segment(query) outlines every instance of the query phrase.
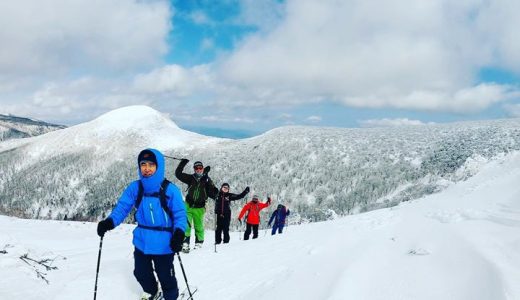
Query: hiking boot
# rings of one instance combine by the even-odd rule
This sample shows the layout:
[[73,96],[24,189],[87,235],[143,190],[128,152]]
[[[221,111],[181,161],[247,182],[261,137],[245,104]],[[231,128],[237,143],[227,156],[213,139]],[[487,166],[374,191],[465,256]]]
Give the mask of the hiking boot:
[[190,249],[189,244],[187,243],[183,243],[182,250],[183,253],[189,253]]
[[194,249],[198,249],[202,247],[202,243],[195,243]]
[[144,292],[141,297],[140,300],[163,300],[162,292],[160,291],[159,291],[154,295],[149,294],[145,292]]

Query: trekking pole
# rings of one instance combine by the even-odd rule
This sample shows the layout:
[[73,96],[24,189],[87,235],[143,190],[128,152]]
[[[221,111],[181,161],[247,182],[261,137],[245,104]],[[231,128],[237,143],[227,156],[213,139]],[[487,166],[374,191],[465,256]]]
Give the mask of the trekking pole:
[[182,262],[180,254],[177,251],[177,254],[181,268],[186,284],[188,292],[189,292],[190,298],[188,299],[193,299],[193,294],[191,292],[187,279],[184,268]]
[[175,157],[164,155],[163,154],[164,157],[176,160],[181,160],[183,159]]
[[100,260],[102,248],[103,236],[101,236],[100,241],[98,257],[97,263],[96,276],[95,283],[94,296],[94,300],[96,300],[97,294],[97,287],[98,277],[100,265]]
[[215,229],[214,227],[215,233],[215,248],[214,252],[217,253],[217,244],[216,240],[217,228],[217,220],[218,214],[215,214]]

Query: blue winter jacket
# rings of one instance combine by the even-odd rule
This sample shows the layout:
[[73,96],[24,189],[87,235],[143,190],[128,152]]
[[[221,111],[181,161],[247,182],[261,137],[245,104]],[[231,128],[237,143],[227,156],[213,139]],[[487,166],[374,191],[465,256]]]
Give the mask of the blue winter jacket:
[[[185,205],[180,191],[178,187],[172,183],[168,185],[166,192],[167,200],[167,204],[173,215],[173,222],[161,206],[160,199],[157,197],[146,196],[159,191],[161,184],[164,179],[165,168],[164,157],[158,150],[153,149],[149,149],[155,154],[157,162],[157,169],[153,176],[147,178],[142,175],[138,165],[138,173],[144,189],[144,194],[141,202],[136,214],[136,219],[138,224],[150,227],[173,227],[173,231],[178,228],[185,232],[187,225],[187,218]],[[133,232],[133,245],[144,253],[159,255],[173,253],[169,245],[172,232],[147,229],[136,227]],[[113,220],[114,226],[117,226],[123,222],[134,206],[138,195],[139,183],[137,179],[127,187],[119,198],[118,202],[109,217]]]
[[279,225],[277,226],[282,226],[285,224],[286,216],[288,216],[290,214],[290,210],[286,209],[286,207],[284,206],[280,208],[278,208],[273,212],[268,223],[270,226],[274,218],[274,224]]

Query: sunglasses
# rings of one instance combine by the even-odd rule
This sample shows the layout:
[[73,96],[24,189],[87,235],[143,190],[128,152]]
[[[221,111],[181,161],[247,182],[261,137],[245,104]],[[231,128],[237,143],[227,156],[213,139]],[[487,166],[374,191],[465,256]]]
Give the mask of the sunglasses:
[[200,170],[204,168],[202,166],[198,166],[193,168],[196,170]]

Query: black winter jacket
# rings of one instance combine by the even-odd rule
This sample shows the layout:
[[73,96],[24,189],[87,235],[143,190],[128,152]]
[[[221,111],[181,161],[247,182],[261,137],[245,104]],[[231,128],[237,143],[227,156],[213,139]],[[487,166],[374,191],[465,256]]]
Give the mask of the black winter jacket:
[[[183,173],[183,169],[189,161],[181,161],[175,171],[175,176],[182,182],[188,185],[188,192],[186,196],[186,201],[190,207],[195,208],[201,208],[205,207],[208,196],[214,198],[215,194],[214,189],[216,189],[211,179],[208,174],[204,174],[202,177],[198,178],[193,174]],[[196,191],[194,187],[196,187],[199,182],[202,187],[202,191]]]
[[216,199],[215,200],[215,214],[219,215],[223,215],[226,214],[230,215],[231,212],[230,207],[230,201],[233,201],[238,200],[244,198],[247,194],[246,190],[244,190],[241,194],[227,193],[220,191],[219,190],[215,188],[212,194],[216,196],[210,198]]

